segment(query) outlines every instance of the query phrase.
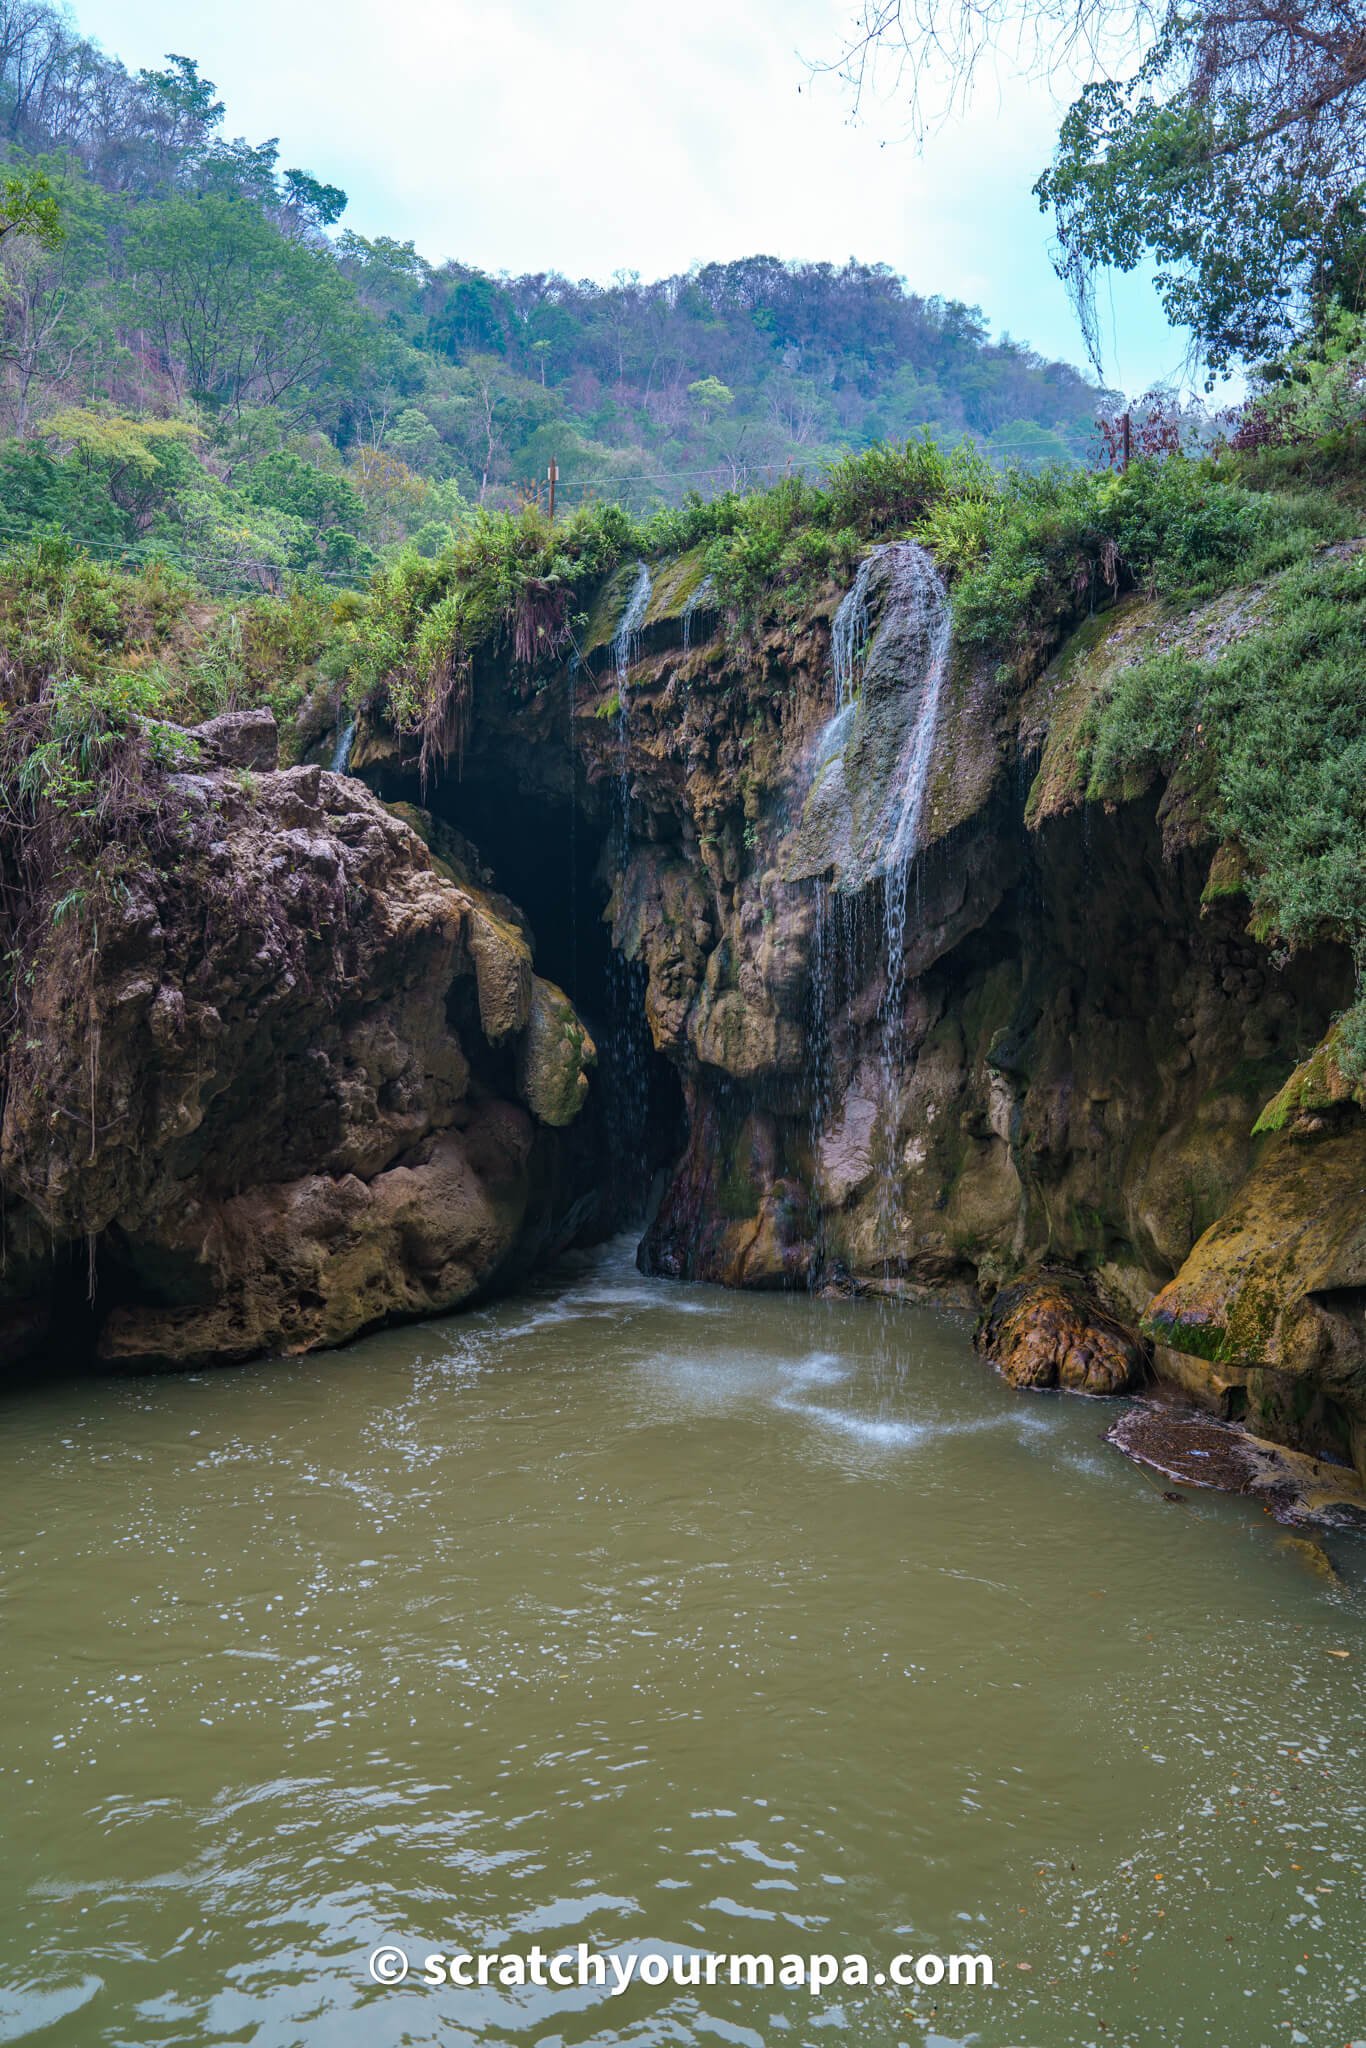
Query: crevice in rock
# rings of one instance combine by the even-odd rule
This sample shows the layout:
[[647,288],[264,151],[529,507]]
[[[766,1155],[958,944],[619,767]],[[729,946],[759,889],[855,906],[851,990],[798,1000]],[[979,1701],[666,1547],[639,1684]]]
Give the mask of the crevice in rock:
[[671,1173],[687,1145],[687,1113],[677,1068],[653,1044],[646,1015],[644,962],[628,962],[614,946],[606,915],[618,838],[600,791],[586,787],[573,794],[539,785],[535,770],[506,738],[479,746],[458,773],[454,767],[423,791],[411,770],[387,767],[367,778],[383,800],[420,805],[440,827],[458,835],[496,890],[514,904],[532,934],[535,971],[564,990],[591,1032],[599,1055],[595,1079],[597,1157],[593,1173],[601,1193],[597,1233],[643,1226],[659,1195],[661,1178]]

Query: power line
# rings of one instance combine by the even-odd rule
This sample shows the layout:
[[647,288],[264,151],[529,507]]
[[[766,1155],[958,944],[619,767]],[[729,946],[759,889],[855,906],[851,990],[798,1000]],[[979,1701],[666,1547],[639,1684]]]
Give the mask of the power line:
[[[728,462],[690,471],[668,471],[571,479],[556,477],[559,490],[612,490],[628,484],[675,483],[731,475],[732,488],[746,495],[749,491],[751,475],[790,476],[803,474],[788,463],[740,464],[741,478]],[[293,575],[339,588],[358,589],[364,587],[345,575],[321,569],[292,570],[278,563],[252,558],[241,563],[244,586],[223,580],[211,581],[193,569],[180,569],[201,588],[212,595],[278,595],[263,583],[254,594],[245,580],[252,572],[274,578]],[[70,543],[88,553],[135,560],[147,568],[159,561],[180,570],[178,562],[157,554],[139,555],[140,542],[114,542],[98,536],[79,534],[60,522],[55,522]],[[36,522],[0,517],[0,533],[7,532],[19,539],[35,539],[42,528]],[[1038,439],[1031,434],[976,447],[987,458],[1015,446],[1038,450]]]
[[[704,469],[620,475],[609,473],[587,478],[567,479],[561,472],[557,480],[557,489],[611,487],[627,483],[682,482],[697,478],[722,477],[733,472],[731,463],[721,463]],[[986,443],[973,443],[975,450],[987,457],[1015,447],[1039,450],[1038,437],[1030,435]],[[801,471],[785,463],[745,463],[734,465],[747,476],[751,473],[786,475],[801,475]],[[1043,435],[1053,435],[1054,429],[1039,429]]]
[[[167,556],[156,554],[138,556],[139,542],[119,543],[75,532],[60,522],[53,522],[73,545],[88,553],[137,559],[139,566],[148,567],[158,564],[177,569],[181,566]],[[360,587],[344,576],[324,570],[292,571],[279,564],[252,559],[242,563],[244,572],[253,570],[274,576],[299,575],[341,587],[354,588]],[[19,540],[39,538],[43,530],[42,524],[0,518],[0,531],[10,532]],[[212,584],[196,572],[187,569],[180,572],[192,577],[200,587],[221,594],[233,593],[235,587],[229,583]],[[260,594],[273,594],[262,587]]]

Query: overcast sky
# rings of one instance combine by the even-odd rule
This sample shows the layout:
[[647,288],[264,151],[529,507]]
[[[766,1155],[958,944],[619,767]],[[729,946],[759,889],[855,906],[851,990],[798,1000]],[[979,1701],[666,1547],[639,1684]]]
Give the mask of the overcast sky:
[[[196,57],[227,103],[227,131],[257,141],[278,133],[283,160],[346,187],[351,199],[344,225],[415,241],[422,254],[511,271],[551,269],[604,281],[621,268],[656,277],[702,262],[767,252],[784,258],[887,261],[917,290],[979,303],[993,324],[1048,354],[1082,362],[1078,331],[1048,258],[1049,228],[1029,190],[1050,154],[1060,106],[1044,87],[991,86],[919,151],[895,139],[902,125],[895,102],[871,108],[857,127],[837,79],[810,77],[803,59],[833,55],[852,0],[687,0],[685,7],[654,0],[319,0],[77,0],[78,23],[132,67],[158,65],[169,50]],[[1105,294],[1108,379],[1132,392],[1181,374],[1185,343],[1165,323],[1149,283],[1121,278]]]

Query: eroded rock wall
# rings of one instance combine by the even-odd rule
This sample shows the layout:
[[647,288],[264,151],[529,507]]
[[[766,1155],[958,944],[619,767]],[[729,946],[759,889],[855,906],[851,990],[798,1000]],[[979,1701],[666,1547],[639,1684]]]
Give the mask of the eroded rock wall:
[[[1366,1201],[1366,1113],[1354,1102],[1333,1108],[1332,1141],[1257,1129],[1260,1112],[1352,995],[1351,960],[1333,944],[1290,956],[1252,938],[1236,855],[1201,829],[1188,791],[1148,778],[1118,804],[1084,804],[1074,766],[1087,708],[1118,666],[1160,646],[1215,651],[1258,619],[1256,593],[1177,616],[1133,598],[1085,625],[1029,691],[1011,690],[988,664],[954,658],[939,713],[935,767],[903,900],[884,876],[841,890],[838,859],[812,863],[811,846],[841,841],[810,795],[827,777],[834,700],[828,639],[836,593],[792,627],[749,636],[671,632],[667,600],[653,605],[625,685],[608,663],[572,680],[578,750],[603,801],[626,804],[626,858],[614,869],[608,911],[617,947],[647,968],[645,1006],[656,1045],[679,1067],[690,1132],[642,1251],[654,1270],[748,1286],[856,1286],[902,1292],[954,1290],[977,1302],[1031,1278],[1081,1291],[1132,1335],[1146,1315],[1159,1367],[1212,1407],[1236,1388],[1267,1433],[1339,1454],[1366,1441],[1360,1214]],[[1274,1317],[1224,1314],[1220,1292],[1266,1288],[1267,1222],[1243,1223],[1263,1188],[1296,1251],[1277,1255],[1283,1301]],[[1327,1231],[1329,1201],[1356,1220]]]
[[89,1278],[93,1296],[84,1331],[105,1361],[141,1365],[217,1363],[338,1343],[388,1319],[446,1310],[505,1280],[575,1226],[591,1199],[592,1157],[572,1126],[588,1092],[594,1046],[561,992],[535,974],[530,941],[511,907],[462,877],[357,781],[309,766],[276,771],[272,734],[244,738],[233,722],[201,732],[201,766],[166,778],[159,843],[91,930],[75,919],[57,926],[30,963],[22,1026],[9,1041],[0,1147],[8,1245],[2,1330],[12,1357],[51,1344],[71,1289]]

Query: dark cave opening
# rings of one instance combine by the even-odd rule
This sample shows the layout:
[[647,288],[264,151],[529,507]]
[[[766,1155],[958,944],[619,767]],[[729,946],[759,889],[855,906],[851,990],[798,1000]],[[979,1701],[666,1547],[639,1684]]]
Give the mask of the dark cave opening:
[[597,1224],[599,1231],[643,1226],[666,1171],[682,1156],[688,1120],[676,1067],[653,1046],[645,1015],[645,963],[628,961],[614,948],[605,915],[618,836],[606,804],[547,791],[519,786],[515,766],[484,755],[430,785],[422,799],[406,777],[403,786],[380,791],[387,798],[422,802],[431,815],[469,840],[497,890],[513,901],[531,926],[536,972],[559,985],[574,1004],[597,1044],[595,1137],[602,1197]]

